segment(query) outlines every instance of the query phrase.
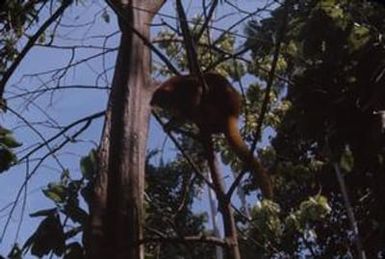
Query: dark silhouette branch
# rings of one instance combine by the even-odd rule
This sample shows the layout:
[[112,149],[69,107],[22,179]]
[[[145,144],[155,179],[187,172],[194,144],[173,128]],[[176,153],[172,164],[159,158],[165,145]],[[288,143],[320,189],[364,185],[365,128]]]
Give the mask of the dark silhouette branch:
[[[129,20],[123,12],[109,0],[106,0],[107,3],[120,19],[125,23],[124,25],[128,28],[137,36],[141,39],[144,44],[145,45],[151,49],[166,65],[174,74],[179,75],[180,73],[164,54],[157,48],[153,45],[149,39],[143,35],[135,28],[130,24]],[[154,16],[154,12],[146,11],[153,14]],[[137,9],[139,8],[133,7],[133,9]]]
[[19,163],[24,160],[43,147],[47,145],[56,139],[62,136],[66,132],[72,128],[78,125],[86,122],[91,121],[97,118],[99,118],[105,115],[105,111],[103,111],[85,117],[73,122],[62,128],[62,130],[50,138],[48,139],[44,142],[40,144],[18,160]]
[[201,88],[201,99],[208,91],[208,86],[203,77],[199,62],[197,53],[196,48],[196,43],[191,34],[188,24],[186,14],[185,14],[181,0],[176,1],[177,10],[179,18],[180,26],[181,26],[183,39],[187,55],[188,62],[190,74],[197,75],[202,87]]
[[[0,240],[3,240],[12,218],[18,202],[31,177],[35,174],[40,167],[43,162],[49,157],[69,143],[71,143],[82,133],[91,125],[92,120],[97,118],[98,116],[95,117],[89,116],[87,120],[83,120],[84,125],[78,130],[69,137],[68,137],[58,145],[53,148],[42,157],[31,171],[30,173],[26,174],[25,179],[18,191],[16,197],[12,203],[11,207],[9,212],[1,234]],[[47,145],[47,143],[43,143],[40,147]],[[47,142],[51,141],[49,139]]]
[[179,151],[180,151],[182,155],[186,160],[196,174],[203,179],[208,186],[214,190],[215,188],[211,182],[203,175],[202,171],[194,162],[190,157],[184,150],[182,146],[178,143],[177,139],[172,135],[172,133],[166,130],[166,124],[162,121],[160,117],[156,112],[152,112],[152,114],[157,121],[162,127],[164,131],[174,144]]
[[264,119],[266,115],[270,101],[270,95],[273,85],[275,77],[275,73],[281,49],[281,45],[284,39],[288,16],[289,0],[284,3],[284,11],[281,25],[277,33],[277,38],[274,49],[273,58],[270,71],[268,75],[267,85],[266,86],[264,100],[262,104],[261,111],[257,123],[257,129],[254,136],[254,140],[251,146],[251,152],[254,153],[258,142],[261,136],[263,125]]
[[217,6],[219,1],[218,0],[214,0],[206,17],[205,18],[204,24],[202,26],[199,32],[197,33],[196,40],[198,42],[202,36],[204,32],[208,27],[209,23],[211,20],[213,16],[215,10]]
[[179,21],[182,32],[183,39],[187,56],[190,73],[197,74],[199,73],[200,69],[199,63],[197,59],[197,56],[195,40],[192,38],[190,30],[188,24],[187,19],[181,0],[177,0],[176,2],[176,6],[179,19]]
[[28,41],[15,60],[12,64],[5,72],[0,82],[0,101],[3,97],[4,91],[6,84],[21,62],[27,54],[32,48],[35,44],[36,42],[50,25],[58,18],[63,14],[67,7],[71,5],[73,1],[74,0],[67,0],[62,2],[62,4],[51,17],[48,18],[36,32],[32,37],[30,37]]

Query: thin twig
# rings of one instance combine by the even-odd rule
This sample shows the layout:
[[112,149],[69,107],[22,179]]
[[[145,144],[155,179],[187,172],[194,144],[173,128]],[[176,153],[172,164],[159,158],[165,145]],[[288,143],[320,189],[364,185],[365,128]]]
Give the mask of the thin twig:
[[257,123],[257,129],[254,136],[254,140],[251,146],[251,152],[254,153],[257,144],[260,138],[262,131],[264,119],[266,115],[270,101],[270,95],[274,81],[275,77],[275,72],[279,58],[282,43],[284,39],[285,32],[287,24],[288,12],[288,6],[289,8],[288,0],[284,4],[284,12],[283,16],[282,23],[278,32],[277,33],[277,38],[274,51],[273,58],[271,65],[271,69],[268,75],[267,85],[266,87],[264,99],[259,116]]
[[92,121],[94,119],[101,117],[105,115],[105,111],[102,111],[82,118],[74,122],[73,122],[62,128],[62,130],[44,142],[40,144],[18,160],[19,163],[27,158],[40,149],[48,144],[61,136],[66,132],[72,128],[80,124],[88,121]]
[[96,118],[92,118],[87,120],[86,120],[84,125],[76,132],[70,137],[66,138],[64,141],[57,146],[51,151],[44,155],[35,166],[31,172],[27,175],[26,176],[25,180],[19,189],[16,195],[16,197],[12,204],[10,211],[4,226],[1,234],[0,241],[4,239],[5,235],[10,223],[18,202],[21,196],[23,191],[26,187],[28,182],[31,178],[37,171],[40,167],[43,162],[50,156],[62,148],[67,144],[70,143],[90,126],[93,119],[95,119]]
[[26,165],[26,170],[25,179],[24,181],[26,182],[24,190],[23,200],[21,208],[20,217],[18,224],[14,242],[17,243],[19,235],[23,221],[26,208],[27,199],[28,189],[28,183],[27,178],[30,173],[30,168],[29,170],[30,164],[29,166],[29,161],[27,158]]
[[210,188],[214,189],[214,187],[212,183],[204,176],[200,169],[193,161],[190,157],[184,150],[181,145],[180,145],[176,139],[172,134],[172,133],[165,130],[165,124],[157,113],[153,111],[152,113],[154,117],[164,130],[164,131],[168,136],[174,144],[179,151],[180,151],[182,155],[190,165],[195,173],[201,177],[210,187]]
[[68,6],[72,4],[73,0],[65,0],[67,1],[63,1],[62,5],[58,8],[54,14],[48,18],[36,32],[32,37],[30,37],[28,41],[15,60],[12,64],[5,72],[3,75],[2,79],[0,82],[0,100],[1,98],[2,100],[5,87],[8,81],[12,75],[26,55],[45,31],[56,19],[62,15]]
[[[45,147],[46,146],[49,152],[52,152],[52,148],[51,147],[44,136],[25,118],[20,114],[11,108],[9,107],[7,107],[7,111],[11,112],[13,114],[27,125],[27,127],[31,129],[43,142],[44,143],[46,143]],[[65,168],[56,155],[57,154],[52,153],[54,159],[57,163],[61,169],[61,170],[65,170]]]
[[358,258],[361,259],[366,259],[366,254],[364,249],[362,243],[359,232],[358,224],[353,211],[353,208],[350,201],[346,185],[339,166],[338,163],[334,162],[333,165],[341,191],[344,202],[345,207],[354,236],[354,241],[356,245],[358,253]]
[[217,0],[213,0],[213,2],[207,15],[205,18],[204,24],[202,26],[200,30],[197,34],[196,41],[198,42],[201,37],[206,29],[207,27],[208,29],[209,22],[210,22],[215,10],[217,6],[219,1]]
[[28,95],[38,94],[50,91],[56,91],[68,89],[87,89],[104,90],[108,90],[111,88],[107,86],[86,85],[64,85],[66,86],[61,86],[57,87],[40,89],[30,91],[23,93],[13,95],[7,98],[9,100],[27,96]]
[[199,63],[197,57],[196,45],[194,39],[192,38],[190,30],[187,22],[187,18],[182,5],[181,0],[177,0],[176,3],[177,11],[179,19],[179,21],[182,32],[183,39],[187,56],[190,73],[195,74],[199,74],[200,68]]

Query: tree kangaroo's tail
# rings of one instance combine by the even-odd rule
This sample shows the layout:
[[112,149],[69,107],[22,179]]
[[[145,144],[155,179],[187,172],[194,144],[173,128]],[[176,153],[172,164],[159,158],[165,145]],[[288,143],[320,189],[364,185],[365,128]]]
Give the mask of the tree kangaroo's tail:
[[226,131],[225,134],[230,146],[237,155],[244,163],[247,167],[249,169],[253,172],[256,177],[259,186],[261,190],[264,197],[268,199],[273,199],[273,191],[271,179],[266,170],[260,163],[256,157],[254,157],[250,150],[243,140],[238,127],[238,117],[233,116],[228,119]]

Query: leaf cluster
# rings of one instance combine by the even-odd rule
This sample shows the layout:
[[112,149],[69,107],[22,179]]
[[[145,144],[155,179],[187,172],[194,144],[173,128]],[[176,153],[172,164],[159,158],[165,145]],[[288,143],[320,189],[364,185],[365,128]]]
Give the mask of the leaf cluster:
[[32,217],[44,217],[35,232],[28,238],[23,247],[24,252],[30,251],[32,255],[41,257],[52,253],[67,259],[74,258],[84,258],[84,251],[82,243],[78,242],[75,237],[83,233],[87,223],[88,214],[83,208],[82,200],[89,204],[91,192],[97,169],[96,154],[96,150],[91,150],[89,154],[80,160],[80,170],[83,177],[79,180],[70,179],[70,172],[66,170],[62,172],[60,181],[49,183],[46,188],[42,190],[44,195],[55,204],[54,208],[40,210],[30,215]]
[[275,158],[277,198],[282,210],[286,212],[299,205],[304,198],[322,192],[330,201],[331,213],[318,224],[314,224],[314,232],[304,237],[298,236],[292,246],[278,246],[281,252],[306,251],[315,256],[344,256],[351,251],[356,254],[355,246],[341,193],[341,188],[335,176],[335,167],[341,169],[349,194],[367,253],[373,256],[383,250],[384,230],[384,208],[383,200],[384,168],[384,143],[382,111],[385,107],[385,80],[383,72],[385,56],[383,36],[385,29],[384,24],[383,7],[375,3],[363,1],[323,0],[321,1],[287,1],[287,5],[279,7],[273,11],[271,16],[259,22],[250,23],[247,31],[250,35],[249,45],[253,50],[254,65],[252,71],[264,79],[265,73],[258,68],[267,68],[265,60],[271,60],[274,50],[274,46],[283,11],[288,13],[288,19],[280,54],[283,64],[277,72],[280,77],[286,79],[286,84],[276,84],[284,88],[278,94],[278,102],[288,104],[282,113],[275,113],[278,118],[273,126],[276,132],[271,144],[275,151]]
[[7,170],[13,165],[17,162],[17,158],[15,152],[14,154],[14,149],[21,146],[22,144],[18,142],[17,141],[14,137],[12,131],[9,130],[0,126],[0,173],[1,173]]

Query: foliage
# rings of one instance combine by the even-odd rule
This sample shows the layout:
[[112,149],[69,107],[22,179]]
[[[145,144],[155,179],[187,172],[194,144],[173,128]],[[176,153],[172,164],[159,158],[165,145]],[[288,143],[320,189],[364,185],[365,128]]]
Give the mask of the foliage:
[[[232,57],[239,49],[238,34],[226,31],[212,35],[205,31],[197,44],[198,59],[202,65],[202,70],[214,70],[228,77],[244,98],[241,131],[247,143],[258,141],[257,130],[260,126],[264,136],[271,135],[257,147],[258,157],[274,176],[275,202],[258,200],[252,195],[256,192],[253,176],[248,177],[239,184],[240,190],[250,197],[250,215],[244,215],[242,210],[236,212],[242,258],[294,258],[306,256],[313,258],[357,257],[356,237],[347,214],[346,200],[342,197],[340,185],[335,175],[336,168],[340,170],[345,182],[361,240],[369,258],[375,258],[384,253],[385,233],[385,208],[384,135],[385,85],[384,68],[385,52],[384,37],[385,27],[384,6],[368,1],[326,0],[288,0],[281,6],[278,2],[270,6],[273,10],[259,19],[250,19],[245,29],[247,39],[243,46],[252,53]],[[168,162],[161,161],[156,166],[152,159],[157,152],[151,150],[146,169],[146,196],[145,234],[147,258],[214,258],[214,245],[203,243],[190,245],[181,236],[214,236],[208,225],[208,213],[196,213],[193,206],[205,185],[182,156],[177,155]],[[29,216],[42,219],[39,225],[22,247],[15,246],[9,254],[9,258],[20,258],[28,252],[35,256],[55,255],[67,258],[82,258],[84,254],[83,244],[80,240],[89,214],[84,208],[89,203],[96,172],[97,152],[93,150],[80,160],[80,174],[66,169],[62,170],[59,181],[50,182],[42,192],[55,206],[36,211]],[[26,35],[25,28],[39,22],[38,7],[49,1],[10,1],[6,1],[7,5],[0,5],[0,77],[19,53],[17,43]],[[187,58],[179,29],[164,25],[154,40],[157,47],[182,71],[187,71]],[[187,124],[178,129],[177,139],[182,147],[200,168],[205,168],[201,147],[195,139],[196,127]],[[17,163],[15,148],[20,146],[9,129],[0,128],[0,173]],[[242,164],[229,149],[223,136],[215,136],[215,146],[228,170],[238,173],[243,172]],[[267,110],[262,125],[258,125],[275,54],[278,58]],[[191,19],[190,28],[193,38],[197,39],[204,19],[203,15]],[[170,76],[169,69],[156,63],[154,71],[165,77]],[[112,20],[105,8],[100,14],[106,24]],[[6,108],[5,100],[0,100],[1,109]],[[170,238],[179,241],[176,245],[168,242]],[[46,42],[44,33],[40,40]],[[225,4],[230,1],[219,1]]]
[[60,220],[57,214],[53,208],[52,210],[38,211],[40,212],[31,215],[32,217],[37,216],[45,216],[44,220],[40,224],[36,231],[26,242],[24,246],[25,249],[31,249],[31,253],[36,256],[41,257],[45,255],[48,255],[51,251],[58,256],[62,255],[64,251],[65,241],[65,235],[62,228]]
[[263,201],[260,206],[255,207],[252,212],[252,220],[243,229],[248,239],[241,239],[241,245],[244,258],[251,258],[267,256],[271,258],[286,256],[300,256],[304,251],[302,244],[310,241],[307,239],[316,239],[315,227],[317,223],[323,222],[326,217],[330,214],[331,210],[325,197],[318,195],[309,198],[301,203],[297,209],[291,212],[286,212],[281,210],[278,205],[270,201]]
[[[311,237],[305,237],[306,248],[315,256],[327,257],[337,255],[345,256],[356,249],[347,219],[340,187],[336,179],[334,170],[336,165],[342,169],[348,186],[362,237],[368,237],[363,240],[367,253],[374,257],[383,250],[384,234],[384,214],[378,210],[384,211],[383,194],[384,174],[384,139],[381,112],[384,108],[384,93],[383,61],[385,57],[383,37],[384,27],[383,8],[373,3],[357,1],[343,1],[323,0],[321,1],[299,1],[289,6],[288,14],[289,18],[280,56],[283,65],[279,71],[280,76],[290,81],[288,88],[277,92],[289,106],[284,113],[278,114],[277,136],[272,141],[276,156],[277,177],[276,182],[283,211],[289,211],[305,197],[320,191],[329,198],[332,211],[324,220],[322,224],[314,225],[314,232]],[[285,7],[280,7],[273,12],[271,16],[259,22],[251,22],[247,31],[250,35],[249,46],[253,45],[253,39],[262,38],[273,44],[279,24],[279,18]],[[273,55],[274,48],[267,43],[253,48],[256,65],[255,72],[259,72],[258,67],[265,66],[264,61]],[[303,244],[299,242],[295,245],[300,248]]]
[[0,126],[0,173],[1,173],[9,169],[10,167],[11,166],[17,162],[17,158],[13,150],[13,149],[21,146],[21,143],[18,143],[14,137],[11,131]]
[[[80,168],[82,176],[81,180],[75,180],[70,178],[70,172],[66,170],[62,174],[60,182],[49,183],[47,187],[42,190],[45,196],[55,204],[54,208],[40,210],[30,215],[32,217],[44,217],[37,229],[29,238],[23,246],[25,252],[30,250],[31,254],[40,257],[53,253],[58,256],[63,256],[67,259],[74,258],[83,258],[84,254],[83,247],[79,242],[77,242],[75,237],[83,233],[87,223],[88,213],[82,208],[81,201],[82,197],[88,204],[90,200],[90,194],[96,173],[96,150],[91,150],[89,154],[80,160]],[[73,223],[69,228],[69,221]],[[71,241],[69,244],[67,241]]]
[[[190,179],[192,173],[189,165],[181,161],[176,161],[168,164],[162,164],[158,167],[148,164],[146,172],[146,190],[147,198],[146,235],[149,239],[158,237],[159,233],[165,233],[164,239],[185,236],[198,236],[204,233],[210,235],[205,228],[203,224],[207,222],[208,215],[205,213],[197,214],[192,212],[191,208],[194,197],[199,190],[199,181],[192,182],[188,184],[188,190],[183,187],[185,179]],[[203,244],[194,245],[194,249],[190,249],[189,246],[181,242],[175,244],[167,242],[153,243],[149,242],[146,250],[148,258],[164,258],[173,258],[182,257],[187,254],[193,257],[211,257],[213,253],[212,247]]]
[[[216,39],[214,43],[210,42],[210,37],[205,32],[200,39],[198,46],[198,59],[202,65],[202,71],[213,70],[213,65],[227,53],[233,53],[235,50],[235,37],[229,33],[225,33]],[[168,30],[163,30],[158,33],[156,40],[159,44],[159,47],[164,50],[167,55],[170,59],[175,61],[179,69],[183,70],[187,69],[188,62],[184,48],[183,42],[176,32]],[[235,80],[239,80],[245,73],[245,66],[243,62],[229,59],[228,61],[219,63],[215,68],[216,71],[222,74],[226,75]],[[189,28],[193,37],[196,37],[201,28],[200,24],[201,18],[195,18],[192,22],[193,25]],[[164,67],[156,67],[157,70],[164,75],[169,75],[168,70]],[[211,48],[215,44],[216,48]]]
[[0,80],[5,70],[8,66],[16,57],[19,53],[17,47],[17,43],[20,38],[22,38],[25,32],[26,28],[37,22],[39,18],[38,14],[40,6],[45,4],[46,0],[32,1],[23,1],[5,0],[0,6]]

